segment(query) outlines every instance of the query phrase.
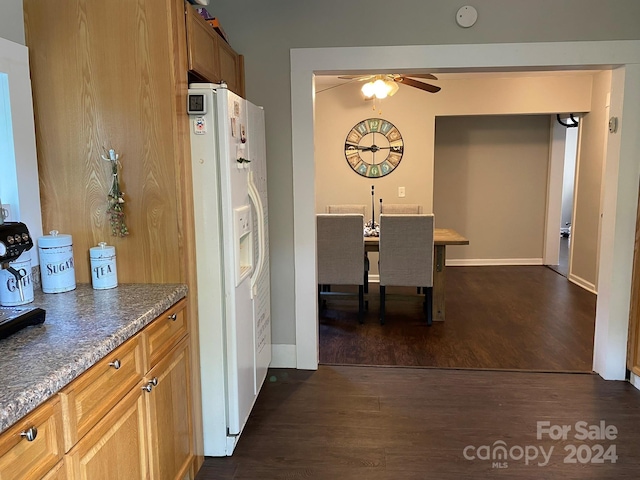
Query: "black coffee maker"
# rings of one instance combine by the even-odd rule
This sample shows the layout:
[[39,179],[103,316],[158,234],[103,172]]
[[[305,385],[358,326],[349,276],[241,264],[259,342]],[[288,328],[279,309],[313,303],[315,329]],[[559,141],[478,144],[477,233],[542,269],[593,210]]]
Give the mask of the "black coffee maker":
[[[0,224],[0,268],[6,270],[15,277],[21,299],[24,300],[22,281],[23,275],[11,266],[10,262],[17,260],[23,252],[30,250],[33,246],[33,241],[25,224],[20,222],[6,222]],[[45,319],[45,311],[39,308],[23,306],[0,307],[0,339],[4,338],[27,326],[43,323]]]

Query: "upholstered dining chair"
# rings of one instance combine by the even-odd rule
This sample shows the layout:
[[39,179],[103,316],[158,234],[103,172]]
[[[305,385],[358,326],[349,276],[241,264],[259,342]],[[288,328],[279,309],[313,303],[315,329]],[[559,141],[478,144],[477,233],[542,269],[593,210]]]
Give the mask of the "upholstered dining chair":
[[385,318],[386,286],[414,286],[423,291],[425,296],[423,304],[428,325],[432,325],[434,240],[434,214],[380,214],[379,264],[380,306],[380,323],[385,324]]
[[[327,205],[325,208],[326,213],[333,214],[363,214],[363,234],[364,232],[364,218],[366,215],[366,206],[358,204],[335,204],[333,205]],[[367,294],[369,285],[368,278],[370,264],[367,252],[364,253],[365,260],[364,267],[364,293]]]
[[422,214],[422,206],[418,204],[384,204],[384,202],[381,206],[381,214]]
[[359,322],[363,324],[364,310],[364,279],[363,275],[364,255],[364,247],[363,226],[364,218],[362,214],[317,214],[317,260],[319,305],[322,305],[322,295],[349,295],[349,292],[324,292],[323,285],[357,285],[359,302],[358,317]]
[[341,214],[362,214],[364,218],[366,212],[366,206],[357,204],[338,204],[334,205],[327,205],[325,208],[326,213]]

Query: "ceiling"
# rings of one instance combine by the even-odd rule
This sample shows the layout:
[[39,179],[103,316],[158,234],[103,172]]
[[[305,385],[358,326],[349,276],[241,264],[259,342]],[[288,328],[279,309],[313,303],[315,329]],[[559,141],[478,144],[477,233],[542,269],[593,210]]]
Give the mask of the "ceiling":
[[[337,78],[342,75],[352,75],[357,74],[368,75],[378,73],[402,73],[410,78],[412,73],[433,73],[441,80],[479,78],[477,77],[489,78],[506,78],[529,77],[557,76],[576,75],[592,75],[600,70],[579,69],[581,70],[543,70],[511,71],[468,71],[444,72],[428,71],[424,70],[408,72],[391,72],[353,71],[330,75],[318,74],[315,77],[316,92],[318,92],[344,84],[353,82],[355,80],[348,80]],[[437,80],[433,83],[437,85]]]

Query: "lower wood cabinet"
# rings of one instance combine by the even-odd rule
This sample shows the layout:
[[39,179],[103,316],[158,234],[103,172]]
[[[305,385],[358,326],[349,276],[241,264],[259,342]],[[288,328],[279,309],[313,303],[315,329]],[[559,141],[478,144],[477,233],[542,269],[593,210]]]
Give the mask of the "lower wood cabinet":
[[144,391],[148,418],[148,438],[152,479],[169,479],[182,478],[190,472],[193,448],[191,425],[191,406],[190,397],[181,393],[190,391],[190,373],[188,339],[184,339],[177,347],[151,370],[146,377],[148,381]]
[[78,480],[149,479],[148,473],[148,450],[146,430],[146,405],[142,390],[139,386],[128,393],[86,436],[82,438],[66,456],[73,479]]
[[15,480],[40,479],[52,469],[62,460],[64,452],[62,438],[62,418],[59,399],[54,397],[23,418],[0,436],[0,480]]
[[32,412],[0,436],[0,480],[20,479],[75,480],[192,479],[194,456],[191,403],[189,338],[185,308],[187,302],[183,299],[149,325],[63,389],[60,393]]

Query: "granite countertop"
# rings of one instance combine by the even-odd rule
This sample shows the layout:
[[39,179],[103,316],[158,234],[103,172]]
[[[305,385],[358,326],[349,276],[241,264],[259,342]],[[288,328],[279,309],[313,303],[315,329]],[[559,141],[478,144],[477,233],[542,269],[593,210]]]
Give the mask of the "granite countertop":
[[36,290],[34,301],[26,306],[43,308],[46,312],[46,321],[41,325],[28,327],[0,341],[0,433],[49,398],[132,336],[187,294],[187,286],[180,284],[121,284],[116,288],[104,290],[94,290],[90,284],[79,284],[75,290],[63,293],[47,294]]

